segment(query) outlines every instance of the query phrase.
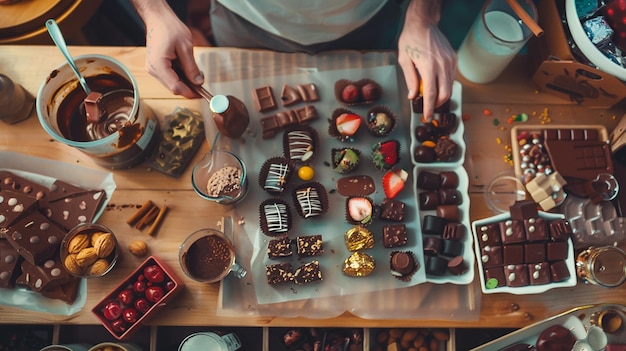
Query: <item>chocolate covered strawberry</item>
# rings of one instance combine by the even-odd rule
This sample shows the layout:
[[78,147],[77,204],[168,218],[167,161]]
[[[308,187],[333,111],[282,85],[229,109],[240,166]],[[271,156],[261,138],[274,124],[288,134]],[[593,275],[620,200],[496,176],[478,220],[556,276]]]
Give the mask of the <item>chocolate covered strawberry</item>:
[[381,170],[388,170],[398,163],[400,158],[399,156],[400,152],[400,143],[396,140],[389,140],[374,144],[372,148],[372,159],[375,167]]

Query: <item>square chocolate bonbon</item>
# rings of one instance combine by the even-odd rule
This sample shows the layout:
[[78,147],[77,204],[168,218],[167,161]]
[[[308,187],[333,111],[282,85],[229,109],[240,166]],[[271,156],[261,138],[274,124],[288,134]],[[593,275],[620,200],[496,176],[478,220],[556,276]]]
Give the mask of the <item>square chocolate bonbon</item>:
[[492,289],[506,286],[506,280],[504,270],[502,266],[493,267],[485,269],[484,274],[485,281],[484,284],[487,289]]
[[549,235],[547,224],[544,218],[538,217],[531,217],[533,218],[524,219],[524,226],[526,233],[526,237],[528,241],[544,241],[548,239]]
[[539,217],[538,212],[537,205],[535,201],[531,200],[519,200],[514,203],[509,209],[510,211],[511,219],[516,220],[522,220],[530,218],[535,218]]
[[546,248],[545,243],[541,242],[539,243],[530,243],[524,244],[524,263],[538,263],[546,261]]
[[383,228],[383,246],[386,248],[390,248],[402,246],[406,245],[408,241],[408,235],[407,230],[405,224],[395,224],[391,225],[385,225]]
[[379,215],[381,219],[390,221],[395,222],[401,222],[404,220],[405,212],[405,204],[401,201],[394,199],[385,199],[380,206],[380,215]]
[[510,219],[499,223],[500,227],[500,232],[501,242],[506,245],[507,244],[520,243],[526,241],[525,229],[524,229],[522,220],[516,220]]
[[486,246],[481,249],[481,255],[480,259],[484,268],[494,267],[502,265],[503,261],[502,246]]
[[304,257],[315,256],[320,255],[324,253],[322,235],[317,234],[319,235],[299,236],[296,238],[297,250],[299,257]]
[[528,264],[529,278],[530,285],[540,285],[547,284],[551,282],[551,278],[550,265],[546,262],[540,262],[532,264]]
[[570,278],[570,273],[568,269],[567,265],[565,261],[558,261],[550,264],[550,268],[551,278],[553,282],[557,282],[565,280]]
[[481,226],[477,228],[477,234],[480,247],[493,246],[502,243],[500,232],[500,228],[498,223],[489,223]]
[[555,261],[564,260],[567,258],[569,249],[567,242],[548,242],[546,245],[546,256],[548,261]]
[[521,244],[513,244],[509,245],[503,245],[503,265],[511,265],[520,264],[524,263],[524,246]]
[[323,280],[322,272],[320,266],[319,261],[311,261],[313,262],[306,263],[296,269],[293,275],[293,280],[296,284],[301,285]]
[[268,257],[271,259],[288,257],[292,256],[293,252],[290,238],[286,236],[279,238],[270,240],[268,244],[267,251]]
[[273,285],[289,282],[293,281],[293,266],[289,263],[276,263],[265,267],[266,277],[268,284]]
[[504,265],[504,272],[506,281],[506,285],[510,287],[521,287],[530,285],[529,278],[529,274],[528,269],[526,264],[517,264],[513,265]]

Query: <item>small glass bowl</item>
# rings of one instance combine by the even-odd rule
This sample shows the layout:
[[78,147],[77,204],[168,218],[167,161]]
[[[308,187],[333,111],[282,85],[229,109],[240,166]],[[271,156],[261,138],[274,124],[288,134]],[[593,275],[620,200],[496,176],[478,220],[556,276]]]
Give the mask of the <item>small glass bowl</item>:
[[524,184],[516,177],[506,173],[497,175],[487,186],[484,191],[486,203],[491,211],[496,214],[509,212],[511,206],[517,201],[526,199],[526,192]]
[[[97,223],[82,223],[70,230],[66,235],[61,243],[60,254],[63,267],[71,274],[78,277],[91,278],[104,276],[114,267],[118,259],[119,253],[119,247],[115,234],[107,227]],[[109,238],[112,242],[113,247],[111,252],[107,254],[106,250],[97,250],[94,246],[97,237],[103,234],[110,234]],[[74,252],[70,253],[70,245],[76,236],[86,234],[85,243],[79,246],[80,250],[76,249],[76,243],[72,244]],[[89,256],[97,255],[97,258],[88,258],[84,260],[78,255]],[[83,250],[89,250],[88,255],[79,254]]]
[[[203,198],[220,204],[231,205],[241,201],[246,195],[248,191],[248,183],[246,167],[242,159],[236,155],[226,150],[216,150],[206,153],[203,158],[195,165],[192,174],[192,184],[193,188],[198,195]],[[217,195],[209,194],[208,185],[209,181],[213,175],[224,170],[229,167],[235,167],[241,171],[239,184],[235,184],[239,188],[229,194],[221,194]]]

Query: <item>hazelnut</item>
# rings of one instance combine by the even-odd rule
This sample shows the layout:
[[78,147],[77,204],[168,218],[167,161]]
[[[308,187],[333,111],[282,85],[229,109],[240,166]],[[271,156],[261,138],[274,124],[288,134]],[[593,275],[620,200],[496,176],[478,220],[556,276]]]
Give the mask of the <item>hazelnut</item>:
[[103,258],[101,258],[97,260],[89,267],[89,275],[96,276],[102,275],[109,267],[110,264],[108,260]]
[[83,249],[89,246],[90,242],[89,240],[89,236],[86,234],[78,234],[71,238],[69,242],[68,247],[68,253],[72,254],[76,254],[82,250]]
[[99,236],[95,241],[93,245],[97,256],[101,258],[105,258],[111,254],[115,248],[116,245],[115,240],[110,233],[106,233]]
[[76,254],[76,262],[80,267],[84,268],[89,266],[95,262],[98,258],[95,248],[91,247],[89,247],[82,250]]
[[83,271],[83,267],[82,267],[77,263],[76,258],[77,254],[70,254],[65,258],[64,265],[67,270],[71,273],[77,275],[81,275]]
[[91,235],[91,246],[95,246],[95,243],[100,236],[107,234],[106,232],[96,232],[92,234]]
[[144,241],[140,240],[133,240],[128,246],[129,251],[134,255],[137,256],[143,256],[147,253],[148,249],[147,245]]

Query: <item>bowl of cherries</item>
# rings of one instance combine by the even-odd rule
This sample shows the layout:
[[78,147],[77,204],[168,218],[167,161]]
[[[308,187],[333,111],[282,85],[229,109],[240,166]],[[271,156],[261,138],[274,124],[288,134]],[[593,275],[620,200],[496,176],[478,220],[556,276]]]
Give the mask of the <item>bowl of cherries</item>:
[[183,283],[170,268],[154,256],[150,256],[140,265],[110,293],[92,308],[92,312],[112,335],[119,340],[125,339],[137,331],[142,323],[161,309],[176,295],[183,289]]

